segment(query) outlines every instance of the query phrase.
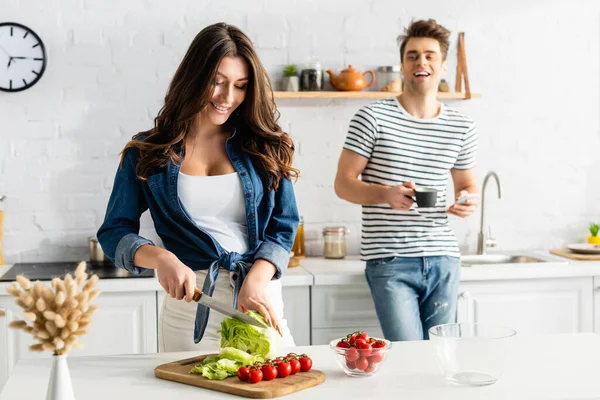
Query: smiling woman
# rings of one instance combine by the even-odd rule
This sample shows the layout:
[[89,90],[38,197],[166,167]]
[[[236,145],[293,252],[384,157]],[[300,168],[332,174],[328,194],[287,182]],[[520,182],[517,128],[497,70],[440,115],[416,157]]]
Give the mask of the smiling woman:
[[[137,274],[146,268],[156,269],[160,284],[171,295],[166,297],[159,325],[160,351],[192,350],[200,340],[214,350],[218,349],[220,337],[217,332],[224,317],[200,305],[190,304],[195,287],[202,288],[202,292],[233,305],[242,311],[256,310],[283,335],[283,345],[294,345],[284,319],[280,278],[287,265],[299,219],[291,180],[296,178],[297,170],[292,167],[294,149],[292,140],[277,124],[278,115],[269,79],[248,37],[236,27],[219,22],[206,28],[196,36],[175,73],[153,128],[137,135],[125,146],[104,221],[97,235],[105,254],[119,266]],[[160,248],[139,235],[140,215],[149,208],[157,231],[165,248]]]

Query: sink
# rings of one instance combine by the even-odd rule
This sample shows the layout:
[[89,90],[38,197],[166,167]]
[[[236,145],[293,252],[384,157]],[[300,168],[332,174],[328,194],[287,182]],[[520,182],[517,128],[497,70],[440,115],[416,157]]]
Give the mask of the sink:
[[461,263],[469,265],[496,264],[510,264],[533,263],[540,263],[547,262],[541,259],[529,256],[523,255],[488,254],[481,255],[475,254],[470,255],[461,255]]

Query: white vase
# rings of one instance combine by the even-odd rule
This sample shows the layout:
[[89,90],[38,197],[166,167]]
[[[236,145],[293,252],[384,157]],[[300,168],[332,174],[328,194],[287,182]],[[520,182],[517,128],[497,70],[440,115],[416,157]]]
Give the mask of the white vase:
[[46,400],[75,400],[70,374],[67,363],[66,355],[52,355],[52,364]]
[[288,77],[283,77],[283,90],[286,91],[291,92],[295,92],[299,91],[299,77],[297,76],[290,76]]

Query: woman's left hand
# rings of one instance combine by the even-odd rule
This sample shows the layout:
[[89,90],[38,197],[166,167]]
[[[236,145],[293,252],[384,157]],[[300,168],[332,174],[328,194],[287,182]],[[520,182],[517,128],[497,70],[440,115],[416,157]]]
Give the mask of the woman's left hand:
[[254,264],[245,278],[240,290],[238,297],[238,309],[243,312],[247,312],[250,310],[254,310],[260,313],[268,324],[273,327],[281,334],[279,327],[279,320],[274,310],[271,305],[269,298],[266,296],[265,291],[267,285],[274,275],[276,270],[274,266],[269,262],[265,260],[259,259]]

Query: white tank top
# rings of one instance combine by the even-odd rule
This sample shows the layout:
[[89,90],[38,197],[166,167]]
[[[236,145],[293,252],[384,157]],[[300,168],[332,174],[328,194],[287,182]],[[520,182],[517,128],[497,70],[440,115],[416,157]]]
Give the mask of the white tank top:
[[178,196],[184,208],[196,224],[205,230],[227,251],[233,251],[243,254],[248,250],[248,233],[243,189],[238,173],[212,176],[193,176],[184,174],[180,172],[178,178]]

